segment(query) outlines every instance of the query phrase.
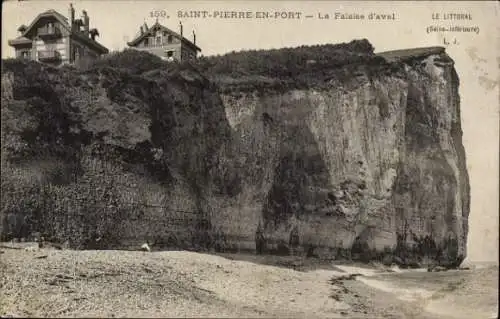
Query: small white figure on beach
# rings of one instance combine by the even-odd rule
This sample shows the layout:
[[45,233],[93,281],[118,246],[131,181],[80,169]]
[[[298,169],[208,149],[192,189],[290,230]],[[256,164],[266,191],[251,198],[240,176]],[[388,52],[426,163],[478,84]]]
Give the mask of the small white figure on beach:
[[144,243],[141,247],[141,251],[145,251],[150,252],[151,250],[151,249],[148,244],[149,243]]

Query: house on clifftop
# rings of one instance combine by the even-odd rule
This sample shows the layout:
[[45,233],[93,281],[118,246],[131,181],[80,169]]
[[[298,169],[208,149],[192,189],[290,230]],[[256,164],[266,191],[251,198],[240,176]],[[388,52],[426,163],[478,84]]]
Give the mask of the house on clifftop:
[[140,27],[139,32],[135,39],[127,43],[129,47],[156,55],[165,60],[174,61],[180,61],[196,59],[198,54],[201,50],[196,44],[196,35],[193,31],[193,42],[183,36],[183,27],[180,23],[180,33],[175,32],[168,28],[160,24],[157,22],[149,28],[146,23]]
[[85,10],[82,11],[82,15],[80,19],[75,19],[75,11],[71,3],[69,9],[69,18],[64,17],[63,15],[52,9],[39,14],[31,23],[29,26],[21,25],[18,29],[20,34],[17,38],[9,40],[8,44],[15,48],[16,58],[33,60],[54,65],[59,65],[69,63],[74,63],[84,58],[88,58],[93,59],[109,52],[107,48],[98,43],[95,39],[100,34],[96,28],[90,29],[89,16]]

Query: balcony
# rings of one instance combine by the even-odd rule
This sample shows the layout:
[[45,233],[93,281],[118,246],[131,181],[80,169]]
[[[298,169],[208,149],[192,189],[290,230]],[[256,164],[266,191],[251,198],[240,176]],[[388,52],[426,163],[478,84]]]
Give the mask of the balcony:
[[31,60],[31,55],[27,54],[22,54],[18,56],[17,59],[26,60]]
[[49,39],[58,38],[62,36],[61,30],[59,28],[55,27],[41,27],[43,28],[38,28],[38,36],[43,39]]
[[61,60],[61,56],[59,52],[55,50],[47,50],[45,51],[38,51],[38,60],[42,62],[57,62]]

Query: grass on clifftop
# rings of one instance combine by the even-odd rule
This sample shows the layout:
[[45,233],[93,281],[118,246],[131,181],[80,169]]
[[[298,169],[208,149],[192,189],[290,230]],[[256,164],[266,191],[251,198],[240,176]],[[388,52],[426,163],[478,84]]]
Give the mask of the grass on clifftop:
[[310,46],[303,46],[292,48],[285,48],[266,50],[252,50],[236,52],[234,51],[226,54],[202,58],[197,61],[197,65],[203,70],[214,75],[247,76],[250,75],[256,75],[274,77],[288,77],[298,75],[305,71],[316,71],[326,68],[335,68],[354,63],[367,62],[374,58],[372,45],[366,40],[355,40],[348,43],[316,45]]
[[162,69],[169,72],[175,72],[190,69],[195,69],[214,82],[223,89],[230,88],[243,91],[258,89],[263,87],[277,90],[319,86],[323,83],[334,78],[342,81],[349,78],[354,74],[365,71],[367,66],[383,66],[387,64],[383,58],[374,54],[374,47],[364,38],[363,40],[354,40],[348,43],[313,45],[288,48],[236,51],[221,55],[202,57],[195,61],[188,61],[180,63],[169,63],[150,53],[129,49],[119,52],[112,53],[96,61],[81,62],[78,68],[82,70],[106,67],[125,70],[136,75],[155,70]]

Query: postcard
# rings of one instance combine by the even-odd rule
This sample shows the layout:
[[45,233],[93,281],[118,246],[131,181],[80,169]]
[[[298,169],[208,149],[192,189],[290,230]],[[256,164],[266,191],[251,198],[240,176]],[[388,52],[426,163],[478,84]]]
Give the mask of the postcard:
[[177,1],[43,1],[3,1],[2,22],[1,192],[0,227],[0,317],[165,317],[444,318],[498,318],[499,147],[499,4],[494,1],[225,1],[219,0]]

